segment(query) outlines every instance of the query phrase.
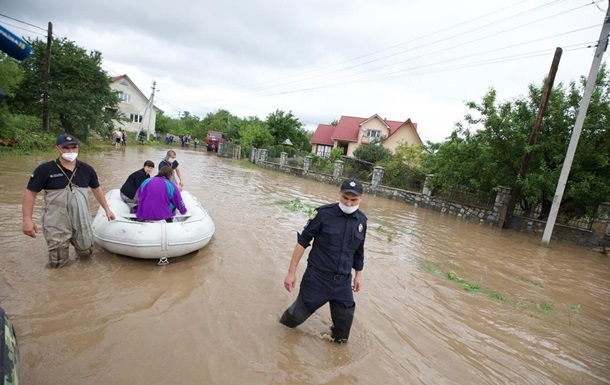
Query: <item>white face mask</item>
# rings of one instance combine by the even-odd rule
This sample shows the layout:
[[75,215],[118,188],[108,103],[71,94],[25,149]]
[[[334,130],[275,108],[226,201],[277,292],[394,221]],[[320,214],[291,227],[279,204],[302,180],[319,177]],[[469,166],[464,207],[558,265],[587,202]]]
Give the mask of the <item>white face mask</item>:
[[168,158],[167,160],[170,165],[173,164],[174,161],[176,161],[176,158]]
[[69,152],[67,153],[62,153],[61,156],[63,159],[69,162],[73,162],[77,159],[78,153],[73,152]]
[[343,213],[344,212],[346,214],[351,214],[358,210],[359,206],[360,205],[351,206],[347,206],[339,202],[339,206]]

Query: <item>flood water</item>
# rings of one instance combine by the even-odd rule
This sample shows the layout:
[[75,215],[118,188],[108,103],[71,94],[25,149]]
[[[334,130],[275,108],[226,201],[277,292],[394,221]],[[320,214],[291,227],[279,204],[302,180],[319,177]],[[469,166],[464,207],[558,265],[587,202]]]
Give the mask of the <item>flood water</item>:
[[[294,301],[298,290],[289,295],[282,286],[297,235],[308,219],[307,208],[337,200],[337,187],[267,170],[252,165],[177,147],[186,189],[201,201],[215,222],[216,234],[203,250],[171,260],[170,265],[118,256],[98,248],[94,257],[58,270],[46,269],[46,245],[41,231],[36,239],[27,238],[21,231],[21,200],[30,172],[49,156],[0,158],[0,202],[3,250],[0,283],[0,303],[15,325],[19,343],[23,384],[334,384],[610,384],[610,259],[588,249],[552,240],[549,249],[539,247],[540,237],[497,229],[393,201],[366,195],[361,207],[369,219],[362,290],[355,294],[357,309],[349,344],[337,345],[329,341],[330,314],[326,305],[294,331],[278,323],[281,313]],[[166,150],[133,146],[80,157],[95,167],[105,191],[120,187],[125,178],[150,158],[157,164]],[[40,228],[40,193],[34,217]],[[92,216],[99,206],[90,193]],[[299,266],[298,283],[305,266],[305,257]]]

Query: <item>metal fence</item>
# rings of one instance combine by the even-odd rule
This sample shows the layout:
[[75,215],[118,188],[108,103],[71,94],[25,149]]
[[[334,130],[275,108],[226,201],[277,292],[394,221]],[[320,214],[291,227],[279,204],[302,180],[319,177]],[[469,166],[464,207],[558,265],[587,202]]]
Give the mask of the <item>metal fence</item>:
[[[515,208],[512,215],[515,215],[542,221],[547,221],[550,211],[550,205],[537,204],[529,210],[524,210],[522,206],[518,205]],[[561,212],[557,214],[556,223],[587,230],[591,230],[594,218],[590,217],[571,218],[565,215],[564,216]]]
[[483,192],[479,191],[473,192],[461,186],[454,186],[451,190],[434,192],[433,195],[440,198],[450,201],[467,205],[470,205],[487,208],[492,208],[494,204],[497,193],[495,192]]

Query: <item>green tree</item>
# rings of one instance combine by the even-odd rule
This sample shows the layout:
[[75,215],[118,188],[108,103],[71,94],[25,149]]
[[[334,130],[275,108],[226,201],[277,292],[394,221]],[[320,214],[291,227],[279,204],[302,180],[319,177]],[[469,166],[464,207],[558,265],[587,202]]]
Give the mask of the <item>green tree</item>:
[[[88,52],[65,38],[53,40],[52,46],[51,63],[48,87],[48,101],[51,130],[55,132],[70,132],[85,140],[88,139],[90,129],[96,129],[111,122],[111,115],[105,108],[115,109],[119,102],[118,96],[111,90],[109,78],[106,72],[102,70],[102,54],[97,51]],[[20,63],[24,73],[24,77],[11,101],[11,105],[16,111],[29,115],[42,116],[43,75],[46,50],[46,42],[38,39],[29,42],[32,47],[32,56]]]
[[392,157],[391,151],[384,147],[380,145],[376,145],[363,145],[357,148],[354,152],[354,157],[369,163],[374,164],[381,162],[389,161]]
[[266,119],[266,123],[271,133],[275,139],[275,144],[282,144],[286,139],[290,139],[293,144],[304,145],[304,136],[299,130],[303,127],[302,123],[290,112],[287,113],[278,109],[274,112],[269,114]]
[[[552,90],[536,146],[528,146],[528,138],[537,114],[544,85],[529,85],[527,96],[520,96],[510,101],[498,102],[493,88],[483,97],[480,103],[468,102],[469,111],[464,118],[466,126],[459,124],[446,142],[430,146],[433,155],[427,157],[424,164],[434,175],[432,187],[447,189],[458,184],[472,190],[491,191],[495,186],[503,185],[512,187],[515,183],[524,155],[528,152],[533,152],[529,170],[522,183],[522,192],[519,203],[526,212],[536,206],[550,207],[584,89],[585,77],[578,82],[571,82],[567,89],[561,83]],[[592,97],[561,207],[561,213],[568,217],[594,215],[599,203],[610,198],[610,81],[605,66],[600,71]]]
[[239,134],[240,136],[239,143],[242,147],[242,151],[246,151],[251,146],[258,148],[263,148],[272,145],[274,141],[274,138],[271,134],[265,123],[256,117],[250,117],[242,123]]

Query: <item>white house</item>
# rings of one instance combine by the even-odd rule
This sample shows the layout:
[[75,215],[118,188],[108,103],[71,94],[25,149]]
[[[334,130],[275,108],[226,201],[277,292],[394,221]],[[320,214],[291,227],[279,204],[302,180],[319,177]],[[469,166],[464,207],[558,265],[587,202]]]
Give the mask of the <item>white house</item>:
[[116,128],[121,128],[128,132],[138,133],[143,128],[147,134],[150,135],[155,133],[156,115],[161,110],[154,106],[153,102],[155,89],[155,84],[153,81],[152,92],[149,99],[133,82],[127,75],[122,75],[111,78],[110,88],[118,92],[120,100],[118,107],[118,111],[114,111],[116,115],[119,111],[126,118],[130,120],[128,122],[112,120]]

